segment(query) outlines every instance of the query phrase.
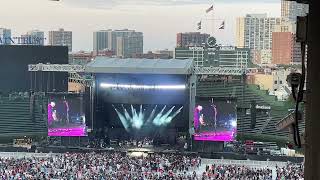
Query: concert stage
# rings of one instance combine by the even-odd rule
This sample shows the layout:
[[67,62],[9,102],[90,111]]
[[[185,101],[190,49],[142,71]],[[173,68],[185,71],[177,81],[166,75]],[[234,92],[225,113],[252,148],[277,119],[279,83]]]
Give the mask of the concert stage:
[[122,141],[136,140],[140,141],[146,138],[152,140],[157,144],[165,144],[176,145],[179,134],[183,134],[186,140],[192,119],[190,115],[191,106],[190,105],[190,90],[193,64],[192,60],[164,60],[126,59],[98,58],[87,65],[86,71],[92,73],[95,85],[91,92],[93,103],[93,116],[88,118],[88,126],[97,132],[97,136],[102,137],[107,135],[110,140],[115,139]]

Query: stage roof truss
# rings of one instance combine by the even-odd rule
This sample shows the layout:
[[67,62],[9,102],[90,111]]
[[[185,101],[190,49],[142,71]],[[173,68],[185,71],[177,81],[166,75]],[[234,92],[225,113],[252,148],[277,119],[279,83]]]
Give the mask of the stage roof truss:
[[28,71],[37,71],[54,72],[84,72],[85,70],[85,66],[81,65],[77,65],[63,64],[43,64],[39,63],[41,64],[32,64],[28,65]]
[[95,73],[118,74],[161,74],[166,75],[170,74],[175,75],[189,75],[193,74],[194,63],[192,59],[179,60],[177,59],[146,59],[128,58],[126,59],[116,58],[96,57],[96,59],[88,63],[85,68],[85,72],[90,73]]
[[224,68],[218,67],[197,67],[194,69],[194,73],[198,75],[242,75],[247,72],[245,71],[247,70],[240,68],[236,68],[222,67]]
[[[89,74],[90,73],[86,71],[87,66],[80,65],[62,64],[43,64],[39,63],[41,64],[32,64],[28,65],[28,71],[33,72],[41,71],[46,72],[68,72],[69,74],[69,82],[79,83],[85,86],[91,86],[93,79],[90,75],[90,77],[85,74]],[[195,67],[191,73],[197,75],[233,75],[237,76],[247,74],[245,75],[253,74],[257,72],[256,68],[243,69],[243,68],[221,67]],[[84,75],[81,73],[85,73]]]

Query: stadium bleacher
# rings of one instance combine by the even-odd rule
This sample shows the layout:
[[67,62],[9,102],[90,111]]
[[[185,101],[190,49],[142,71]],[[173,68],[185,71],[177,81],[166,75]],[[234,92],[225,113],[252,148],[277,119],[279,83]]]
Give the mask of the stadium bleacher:
[[0,136],[23,136],[47,134],[46,122],[43,115],[43,108],[42,110],[43,105],[42,98],[36,98],[34,107],[33,114],[34,115],[30,114],[30,97],[21,97],[17,98],[9,97],[0,97],[0,132],[1,132]]

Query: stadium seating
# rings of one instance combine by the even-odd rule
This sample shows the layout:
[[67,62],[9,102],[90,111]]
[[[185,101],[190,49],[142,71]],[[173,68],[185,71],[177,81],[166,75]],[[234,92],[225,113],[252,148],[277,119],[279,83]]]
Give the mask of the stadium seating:
[[13,98],[2,97],[0,100],[0,136],[26,136],[31,135],[46,134],[47,129],[46,128],[46,123],[43,116],[42,109],[43,108],[39,106],[42,105],[41,98],[35,98],[34,114],[32,118],[30,111],[30,98],[17,98],[13,99]]

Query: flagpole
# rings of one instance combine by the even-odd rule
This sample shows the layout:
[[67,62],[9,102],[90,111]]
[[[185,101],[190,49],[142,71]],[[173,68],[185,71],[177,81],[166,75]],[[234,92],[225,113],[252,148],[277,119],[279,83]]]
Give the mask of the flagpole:
[[215,25],[214,20],[215,22],[214,18],[215,16],[214,15],[215,11],[215,7],[214,0],[213,1],[213,5],[212,3],[213,8],[212,13],[212,29],[213,27],[212,32],[212,36],[216,37],[215,36]]

